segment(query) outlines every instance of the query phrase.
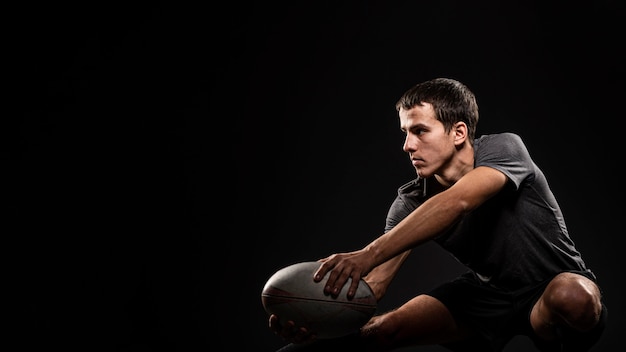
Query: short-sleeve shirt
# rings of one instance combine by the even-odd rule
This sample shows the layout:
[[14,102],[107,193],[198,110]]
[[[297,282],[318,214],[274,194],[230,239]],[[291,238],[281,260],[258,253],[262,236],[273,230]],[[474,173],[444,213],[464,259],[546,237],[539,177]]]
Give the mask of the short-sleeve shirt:
[[[560,208],[543,173],[533,161],[522,139],[514,133],[482,135],[474,141],[475,167],[484,166],[496,169],[505,174],[509,181],[503,190],[467,215],[450,229],[434,238],[436,242],[477,275],[481,280],[499,288],[514,290],[542,281],[562,271],[579,270],[591,272],[586,266],[569,234]],[[399,187],[397,197],[389,209],[385,230],[387,232],[441,188],[434,178],[424,179],[418,178]]]

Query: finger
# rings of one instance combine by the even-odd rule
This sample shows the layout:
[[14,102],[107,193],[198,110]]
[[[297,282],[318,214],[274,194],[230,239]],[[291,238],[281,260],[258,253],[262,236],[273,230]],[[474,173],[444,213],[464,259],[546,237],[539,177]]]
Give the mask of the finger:
[[336,296],[340,293],[342,289],[349,279],[354,275],[352,271],[350,270],[351,271],[345,270],[347,271],[342,271],[337,277],[336,281],[334,282],[333,287],[332,294]]
[[290,340],[295,343],[302,343],[311,341],[315,339],[316,338],[315,334],[310,333],[306,328],[302,327],[298,328],[295,333]]
[[295,334],[296,327],[294,322],[290,320],[283,324],[281,329],[280,331],[280,335],[288,339],[292,339]]
[[324,293],[327,294],[336,296],[341,288],[339,280],[341,275],[341,270],[343,269],[337,268],[334,269],[327,274],[328,277],[324,288]]
[[332,269],[333,265],[331,265],[328,261],[324,260],[326,261],[320,262],[321,264],[320,266],[314,274],[314,281],[316,282],[320,282],[325,276],[328,271]]
[[351,279],[351,283],[347,293],[347,297],[350,301],[350,299],[354,298],[355,295],[357,291],[359,283],[360,283],[360,277],[352,276]]
[[269,325],[270,329],[276,333],[278,333],[280,330],[280,325],[278,317],[276,315],[272,314],[269,318]]
[[337,297],[348,280],[350,278],[352,270],[348,268],[337,268],[332,270],[328,276],[328,279],[326,283],[325,292],[335,297]]

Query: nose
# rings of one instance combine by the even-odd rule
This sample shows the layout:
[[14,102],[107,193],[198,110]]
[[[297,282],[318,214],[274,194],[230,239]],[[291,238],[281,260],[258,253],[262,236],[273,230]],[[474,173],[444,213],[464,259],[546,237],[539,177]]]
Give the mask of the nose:
[[403,147],[403,151],[408,153],[416,150],[415,145],[413,138],[411,138],[411,134],[407,134],[404,141]]

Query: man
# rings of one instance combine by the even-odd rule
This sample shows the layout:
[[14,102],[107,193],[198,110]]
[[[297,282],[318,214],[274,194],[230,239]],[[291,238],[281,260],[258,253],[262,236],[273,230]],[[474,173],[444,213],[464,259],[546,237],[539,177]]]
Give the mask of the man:
[[569,235],[562,213],[543,173],[534,163],[521,138],[511,132],[474,137],[479,115],[475,96],[465,85],[452,79],[438,78],[418,84],[407,91],[396,104],[401,128],[405,135],[403,148],[417,172],[417,178],[399,188],[397,197],[389,209],[384,234],[358,251],[334,254],[319,261],[321,265],[312,279],[318,282],[329,272],[325,293],[336,295],[351,277],[348,298],[353,297],[360,278],[364,278],[380,300],[411,249],[431,240],[439,244],[469,269],[467,273],[428,292],[415,297],[396,309],[374,317],[356,334],[336,339],[315,339],[315,332],[291,322],[281,325],[276,315],[270,316],[269,325],[273,331],[292,343],[284,347],[283,351],[351,350],[368,351],[391,350],[412,345],[439,344],[453,351],[501,351],[515,335],[527,335],[541,351],[588,351],[598,340],[605,326],[607,313],[595,275],[587,266]]

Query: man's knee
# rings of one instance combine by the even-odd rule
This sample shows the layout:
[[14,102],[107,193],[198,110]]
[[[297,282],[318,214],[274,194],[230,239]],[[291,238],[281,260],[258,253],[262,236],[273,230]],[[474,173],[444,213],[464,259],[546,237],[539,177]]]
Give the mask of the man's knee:
[[591,330],[583,332],[577,331],[567,327],[558,328],[558,333],[563,345],[562,351],[571,352],[578,352],[589,351],[600,339],[605,329],[607,323],[608,315],[606,307],[603,305],[600,316],[594,327]]
[[587,278],[581,275],[570,273],[564,273],[559,275],[547,286],[543,296],[543,300],[558,318],[557,324],[561,325],[566,322],[572,329],[582,332],[589,331],[595,327],[600,319],[603,307],[602,306],[600,290],[594,282]]

